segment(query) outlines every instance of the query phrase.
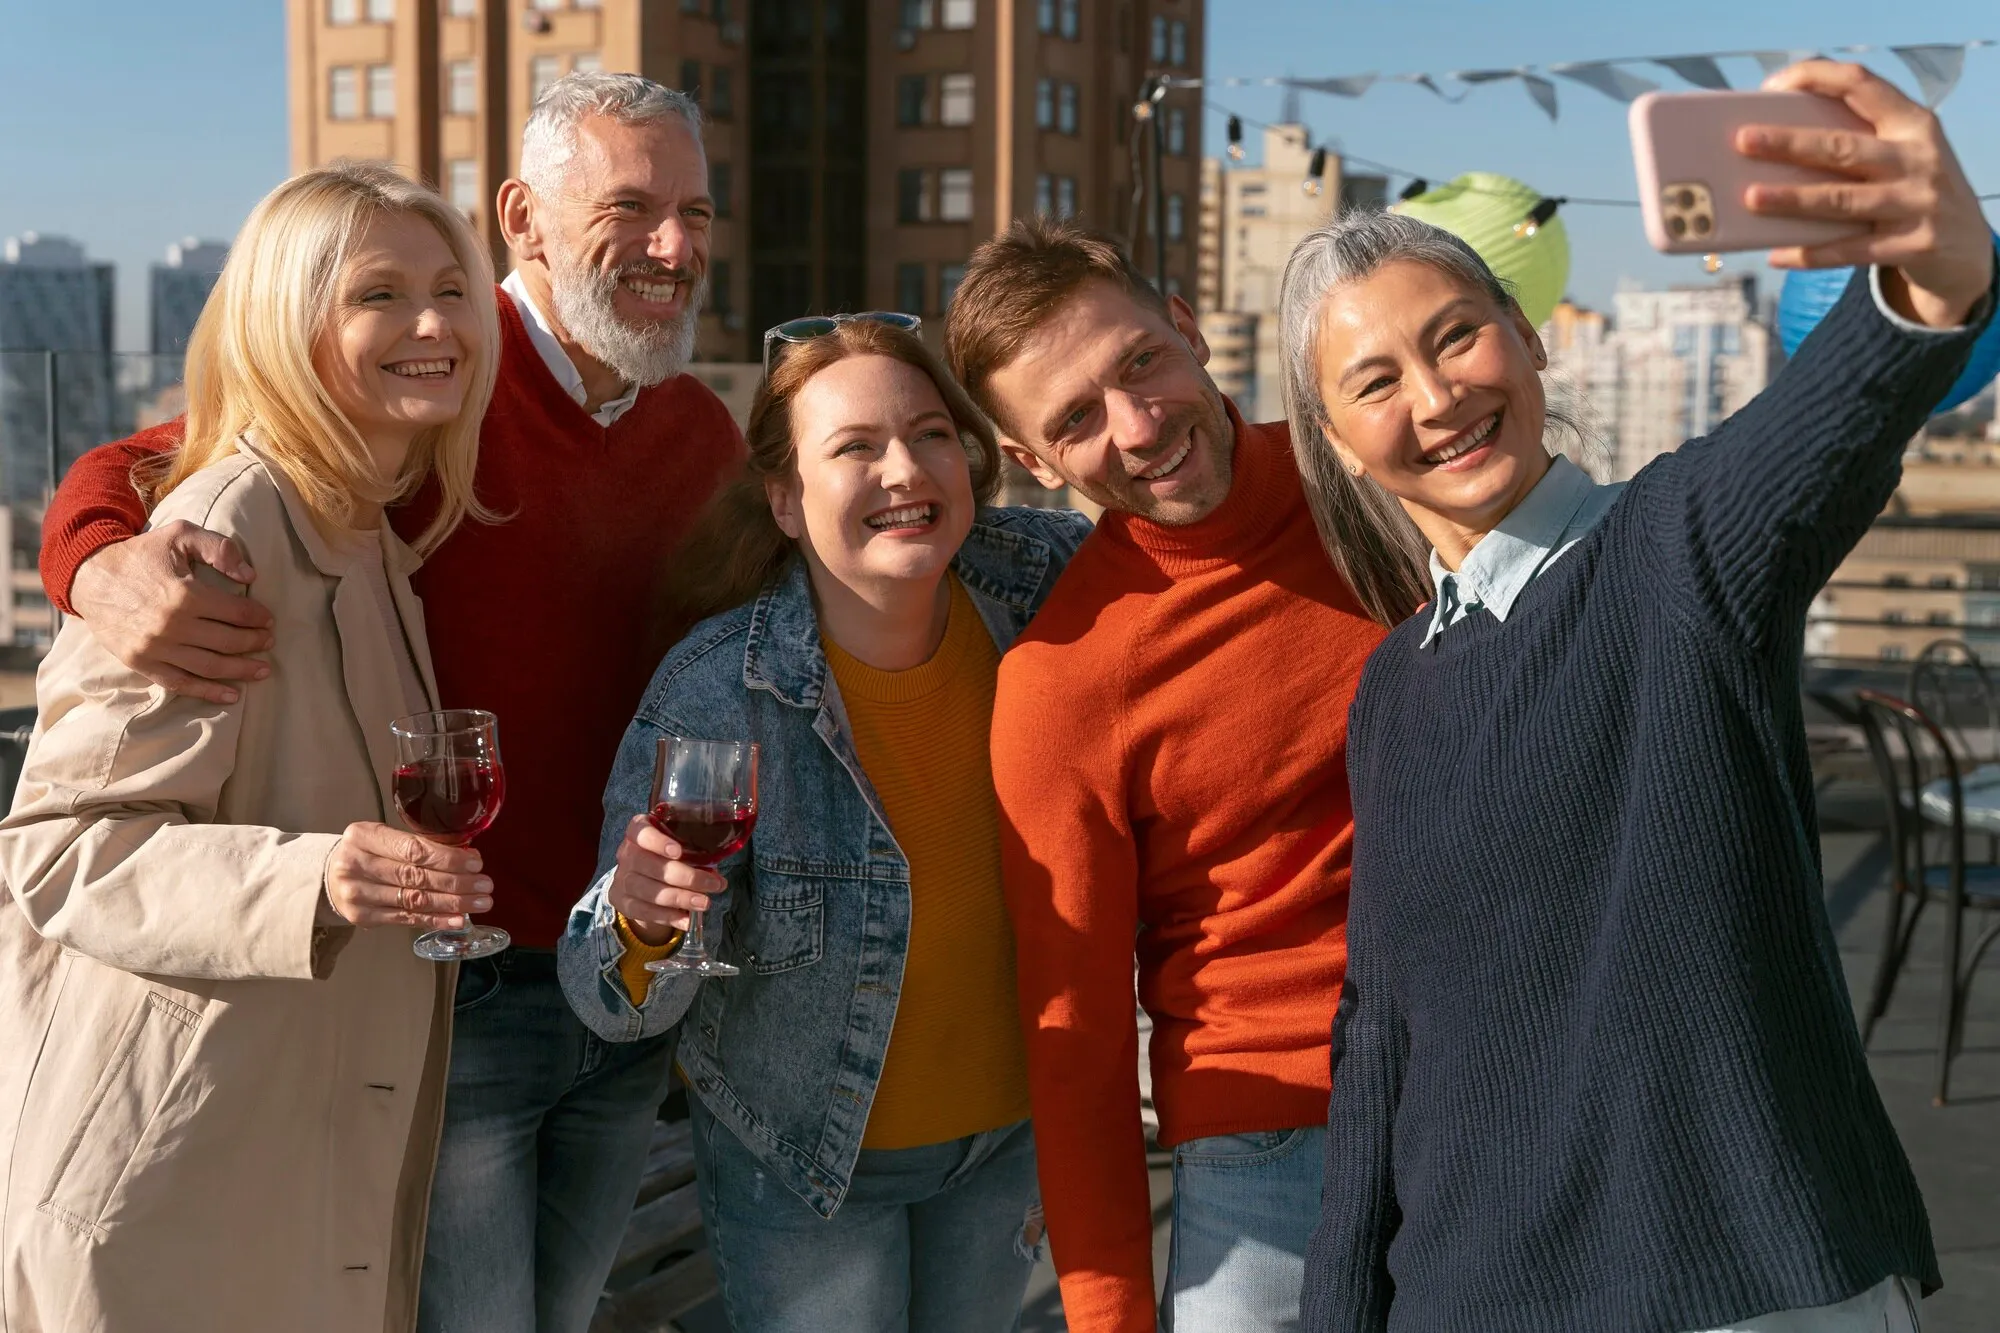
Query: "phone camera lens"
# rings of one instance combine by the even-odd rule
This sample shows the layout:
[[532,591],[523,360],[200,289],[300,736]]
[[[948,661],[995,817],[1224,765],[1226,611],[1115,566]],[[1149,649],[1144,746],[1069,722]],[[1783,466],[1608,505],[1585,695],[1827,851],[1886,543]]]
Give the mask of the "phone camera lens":
[[1680,189],[1675,196],[1675,204],[1684,209],[1693,207],[1695,203],[1695,197],[1693,191],[1688,189]]
[[1685,236],[1687,229],[1687,223],[1683,217],[1677,215],[1667,218],[1667,227],[1674,237],[1679,238]]
[[1707,236],[1712,228],[1712,219],[1706,214],[1696,214],[1692,220],[1692,227],[1696,236]]

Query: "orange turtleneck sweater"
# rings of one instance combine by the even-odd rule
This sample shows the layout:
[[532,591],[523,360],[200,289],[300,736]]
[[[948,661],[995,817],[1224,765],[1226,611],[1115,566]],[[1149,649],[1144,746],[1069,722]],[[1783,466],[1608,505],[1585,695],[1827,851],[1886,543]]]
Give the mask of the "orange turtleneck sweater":
[[1161,1142],[1323,1124],[1328,1113],[1330,1028],[1346,964],[1345,923],[1352,826],[1345,762],[1346,715],[1366,657],[1383,636],[1330,565],[1308,512],[1283,425],[1246,426],[1231,409],[1235,435],[1232,491],[1200,524],[1171,528],[1107,513],[1001,667],[991,739],[1043,1197],[1068,1325],[1079,1333],[1151,1333],[1155,1326],[1150,1203],[1139,1112],[1133,991],[1135,939],[1139,998],[1154,1021],[1151,1060]]

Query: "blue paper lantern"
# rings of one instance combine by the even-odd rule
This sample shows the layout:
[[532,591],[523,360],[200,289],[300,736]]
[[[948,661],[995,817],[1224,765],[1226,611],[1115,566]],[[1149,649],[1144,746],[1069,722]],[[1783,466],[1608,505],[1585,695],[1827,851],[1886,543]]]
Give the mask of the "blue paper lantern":
[[[1777,313],[1777,333],[1788,356],[1795,354],[1805,338],[1842,296],[1856,270],[1850,268],[1788,271],[1782,288]],[[1965,370],[1932,412],[1945,413],[1971,399],[2000,376],[2000,318],[1996,318],[1977,342]]]

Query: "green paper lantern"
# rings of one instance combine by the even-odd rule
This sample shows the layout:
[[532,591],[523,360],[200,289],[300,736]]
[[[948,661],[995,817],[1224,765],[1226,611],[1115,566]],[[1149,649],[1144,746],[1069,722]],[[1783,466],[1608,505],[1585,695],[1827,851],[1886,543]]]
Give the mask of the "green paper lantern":
[[1537,328],[1548,319],[1564,295],[1570,260],[1566,231],[1559,215],[1537,225],[1532,235],[1518,235],[1517,228],[1543,198],[1540,192],[1517,180],[1491,173],[1471,172],[1396,205],[1394,210],[1448,230],[1467,242],[1497,275],[1509,282],[1526,317]]

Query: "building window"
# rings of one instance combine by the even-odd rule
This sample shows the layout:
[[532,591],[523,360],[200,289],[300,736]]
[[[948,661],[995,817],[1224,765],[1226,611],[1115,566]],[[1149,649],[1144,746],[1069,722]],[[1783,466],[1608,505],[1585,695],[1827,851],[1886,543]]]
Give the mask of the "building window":
[[731,265],[729,260],[718,260],[713,262],[710,272],[709,309],[727,324],[731,321],[735,313]]
[[714,207],[714,213],[717,218],[728,218],[733,216],[733,165],[727,161],[710,165],[710,192]]
[[1168,20],[1161,16],[1156,16],[1152,19],[1151,28],[1150,59],[1156,63],[1164,63],[1167,57],[1168,39]]
[[383,23],[394,22],[394,0],[366,0],[366,13],[369,21]]
[[471,60],[457,60],[449,63],[447,71],[447,110],[453,114],[476,114],[478,107],[478,91],[476,63]]
[[371,118],[388,119],[395,115],[395,72],[392,65],[372,65],[367,69],[367,113]]
[[1170,33],[1168,59],[1169,63],[1177,67],[1184,66],[1187,62],[1187,23],[1176,20],[1170,25]]
[[1169,194],[1165,202],[1166,240],[1174,242],[1184,240],[1184,200],[1180,193]]
[[329,71],[329,116],[338,120],[349,120],[357,118],[360,112],[359,99],[359,86],[356,68],[350,66],[336,66]]
[[1079,132],[1079,90],[1077,84],[1064,82],[1058,88],[1057,128],[1062,134],[1075,135]]
[[1908,575],[1899,573],[1892,573],[1884,575],[1883,586],[1897,588],[1908,587],[1910,582]]
[[946,126],[970,126],[974,118],[974,75],[970,73],[953,73],[943,75],[940,81],[939,122]]
[[1038,0],[1038,30],[1044,34],[1054,34],[1057,26],[1057,0]]
[[939,190],[938,213],[940,220],[948,222],[963,222],[971,220],[973,213],[973,172],[967,168],[949,168],[939,172]]
[[1038,215],[1052,215],[1054,207],[1053,196],[1053,178],[1044,172],[1036,177],[1034,212]]
[[976,0],[942,0],[940,27],[950,30],[962,30],[974,28],[976,21]]
[[531,7],[537,10],[556,10],[563,7],[565,0],[530,0]]
[[446,0],[445,12],[448,17],[472,17],[477,15],[478,0]]
[[1907,613],[1901,609],[1890,609],[1884,612],[1883,621],[1888,624],[1902,624],[1907,622]]
[[351,25],[359,21],[359,0],[329,0],[327,12],[329,24],[335,26]]
[[573,0],[577,9],[596,9],[601,7],[601,0]]
[[949,264],[939,267],[939,310],[948,310],[958,288],[963,279],[966,267],[962,264]]
[[928,121],[928,99],[929,79],[925,74],[899,76],[896,87],[897,123],[903,127],[921,126]]
[[1165,152],[1176,155],[1184,155],[1187,150],[1187,123],[1185,109],[1173,108],[1166,112],[1166,133]]
[[1037,128],[1046,130],[1054,127],[1055,117],[1055,104],[1054,81],[1046,78],[1037,80],[1036,93],[1035,120]]
[[707,109],[714,118],[726,120],[733,116],[733,90],[731,72],[727,67],[716,66],[711,69],[710,77],[711,81]]
[[902,0],[901,9],[901,26],[904,30],[915,31],[928,29],[933,26],[933,0]]
[[699,15],[704,12],[705,7],[704,0],[680,0],[679,7],[680,12]]
[[604,67],[601,53],[594,52],[580,52],[574,55],[571,62],[571,73],[598,73],[603,71]]
[[1063,176],[1056,179],[1055,198],[1055,212],[1059,218],[1071,218],[1077,216],[1077,179],[1070,176]]
[[1955,587],[1953,576],[1949,574],[1931,575],[1929,582],[1930,587],[1940,589],[1951,589]]
[[921,314],[926,312],[925,302],[927,271],[926,266],[920,263],[901,263],[896,266],[896,310],[906,313]]
[[1904,660],[1905,654],[1903,646],[1898,644],[1886,644],[1881,646],[1879,653],[1880,660],[1894,662]]
[[903,223],[917,223],[930,221],[932,216],[928,172],[922,169],[905,169],[898,172],[898,222]]
[[478,164],[474,159],[454,159],[447,164],[447,199],[454,207],[469,215],[478,207],[480,200],[480,190]]
[[531,104],[539,100],[543,94],[560,76],[559,59],[552,55],[537,55],[529,61],[529,91]]
[[1927,622],[1933,625],[1949,625],[1953,622],[1949,611],[1933,611],[1927,614]]
[[700,61],[691,59],[681,61],[679,80],[680,89],[691,97],[700,99],[702,65]]
[[1063,38],[1072,41],[1078,40],[1080,35],[1080,0],[1058,0],[1058,31]]

